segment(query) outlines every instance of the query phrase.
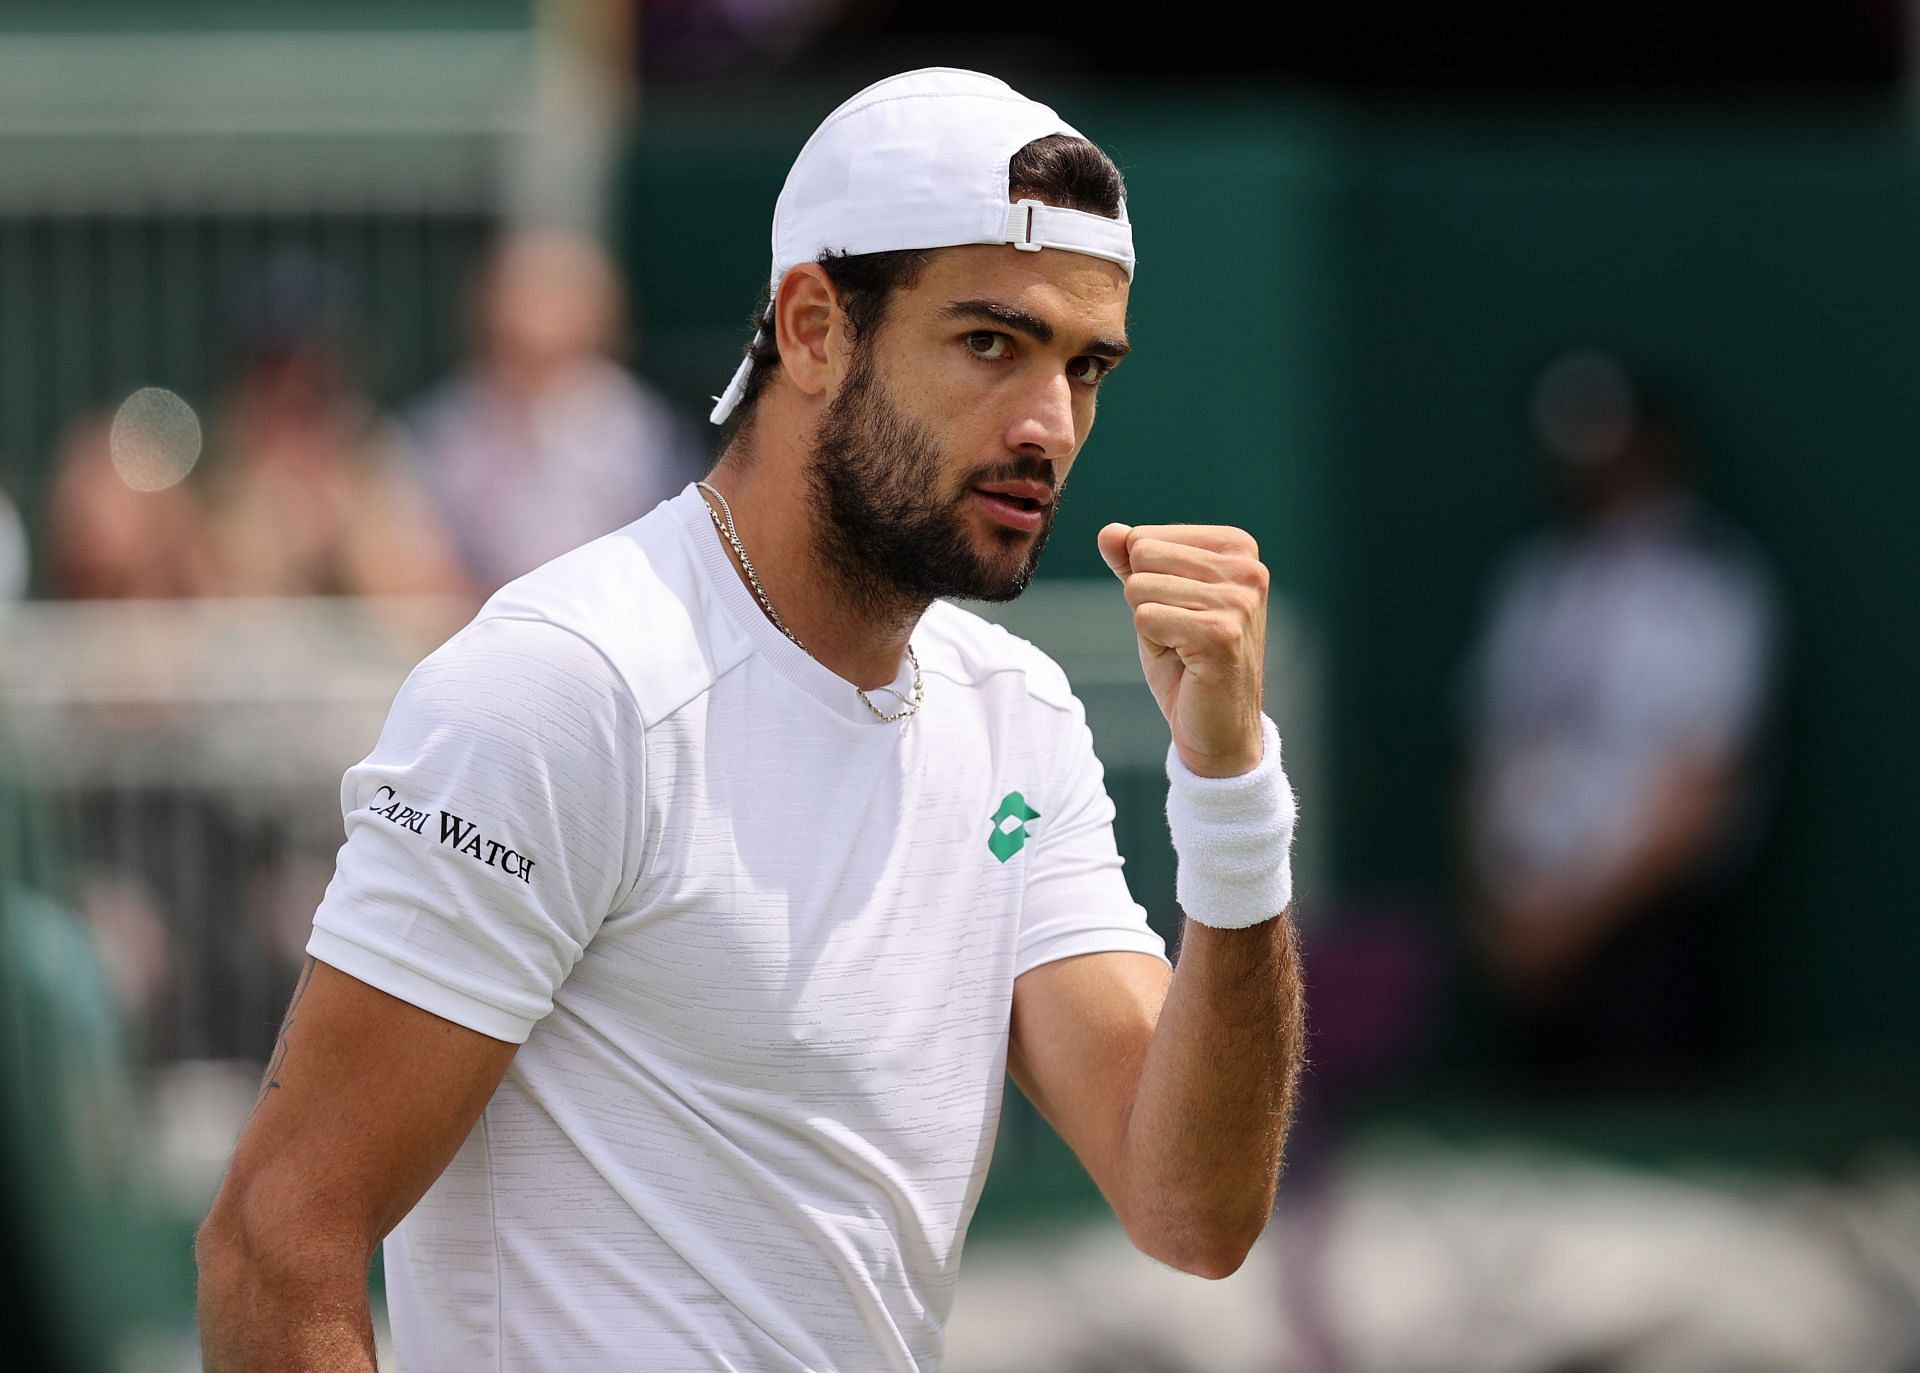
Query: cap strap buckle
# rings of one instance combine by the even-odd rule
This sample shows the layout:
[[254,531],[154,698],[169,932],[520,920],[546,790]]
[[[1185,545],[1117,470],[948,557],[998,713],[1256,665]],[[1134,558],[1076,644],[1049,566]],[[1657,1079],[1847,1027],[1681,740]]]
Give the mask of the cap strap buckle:
[[1016,201],[1009,209],[1005,234],[1007,241],[1021,251],[1038,252],[1046,245],[1034,239],[1034,228],[1035,212],[1042,208],[1042,202],[1031,198]]
[[1124,218],[1114,219],[1078,210],[1053,206],[1029,197],[1010,205],[1001,240],[1024,252],[1037,252],[1047,247],[1103,258],[1123,267],[1131,281],[1135,264],[1130,224]]

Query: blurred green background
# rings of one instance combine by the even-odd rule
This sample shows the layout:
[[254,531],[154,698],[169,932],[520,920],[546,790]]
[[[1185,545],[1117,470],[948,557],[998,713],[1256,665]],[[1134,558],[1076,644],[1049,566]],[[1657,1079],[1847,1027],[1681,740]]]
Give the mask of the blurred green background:
[[[1426,931],[1444,971],[1415,1046],[1361,1092],[1362,1113],[1471,1135],[1514,1127],[1643,1160],[1683,1156],[1841,1170],[1864,1149],[1920,1143],[1920,997],[1911,989],[1920,946],[1907,860],[1917,822],[1920,542],[1919,389],[1908,382],[1920,342],[1920,135],[1898,100],[1844,93],[1780,100],[1570,99],[1526,106],[1456,93],[1385,101],[1253,80],[1048,74],[1042,62],[1031,87],[1109,149],[1126,173],[1141,263],[1130,314],[1135,356],[1103,400],[1099,430],[1076,471],[1042,577],[1051,583],[1103,577],[1092,535],[1108,519],[1235,521],[1257,535],[1296,637],[1314,775],[1302,909],[1310,939],[1381,908],[1404,913]],[[1742,890],[1730,952],[1732,1060],[1714,1093],[1684,1101],[1541,1103],[1503,1091],[1461,976],[1453,808],[1459,768],[1459,675],[1498,558],[1547,508],[1525,395],[1544,360],[1582,343],[1616,348],[1662,381],[1703,454],[1703,491],[1766,549],[1787,602],[1789,633],[1779,795],[1762,866]],[[526,5],[94,6],[9,2],[1,18],[0,170],[46,167],[47,119],[92,107],[84,90],[46,115],[62,73],[28,69],[48,34],[334,30],[377,48],[385,32],[480,34],[470,62],[427,71],[406,98],[452,122],[447,144],[383,145],[390,167],[454,167],[418,197],[342,189],[336,170],[358,145],[315,135],[313,196],[249,201],[202,168],[203,195],[168,199],[166,169],[97,203],[70,188],[0,190],[0,479],[35,525],[59,433],[74,413],[154,383],[201,402],[220,382],[222,317],[233,275],[274,245],[303,244],[353,271],[368,385],[387,404],[406,400],[459,356],[469,275],[511,210],[496,172],[445,154],[500,131],[473,112],[493,70],[530,71],[537,43]],[[663,84],[621,110],[605,170],[603,228],[630,285],[636,366],[693,417],[730,375],[766,265],[768,213],[794,149],[856,82],[814,73],[780,81]],[[109,1197],[99,1219],[63,1228],[41,1206],[86,1208],[66,1084],[44,1046],[69,1037],[46,990],[29,904],[70,898],[55,817],[37,813],[17,768],[0,845],[11,1215],[22,1233],[68,1232],[49,1250],[14,1251],[44,1310],[98,1341],[185,1303],[187,1217]],[[986,1232],[1098,1202],[1062,1147],[1015,1101],[980,1216]],[[1157,913],[1174,909],[1156,741],[1102,735],[1137,897]],[[62,143],[118,162],[111,133]],[[87,70],[97,79],[127,68],[124,52]]]
[[[1044,576],[1095,576],[1094,530],[1109,519],[1235,520],[1255,532],[1282,588],[1324,643],[1331,776],[1310,817],[1332,846],[1326,906],[1390,895],[1444,908],[1452,882],[1449,817],[1459,730],[1454,683],[1498,554],[1542,515],[1545,493],[1527,424],[1526,387],[1556,349],[1601,342],[1642,360],[1675,392],[1705,454],[1704,489],[1775,557],[1791,614],[1790,777],[1771,870],[1752,893],[1741,945],[1740,1042],[1756,1056],[1803,1055],[1826,1070],[1915,1064],[1920,1012],[1910,981],[1920,948],[1904,854],[1920,745],[1901,708],[1920,682],[1920,646],[1911,628],[1920,546],[1905,532],[1920,501],[1920,391],[1906,381],[1920,341],[1920,149],[1904,116],[1872,111],[1514,115],[1453,109],[1376,114],[1246,95],[1085,91],[1054,97],[1109,145],[1128,177],[1141,265],[1130,310],[1137,355],[1103,403],[1098,431],[1075,474]],[[829,100],[759,107],[695,103],[655,112],[623,179],[621,247],[646,315],[644,366],[693,406],[727,377],[766,255],[765,217],[797,138]]]

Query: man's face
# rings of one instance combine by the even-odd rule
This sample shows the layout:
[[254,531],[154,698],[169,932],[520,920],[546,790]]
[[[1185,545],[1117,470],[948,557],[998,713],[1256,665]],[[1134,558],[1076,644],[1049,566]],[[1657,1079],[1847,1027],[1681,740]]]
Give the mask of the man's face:
[[999,601],[1016,597],[1031,580],[1072,461],[1092,427],[1099,381],[1124,352],[1128,282],[1122,268],[1088,256],[1053,249],[1035,253],[982,245],[936,251],[913,287],[894,293],[883,324],[855,347],[846,375],[816,430],[810,475],[824,553],[834,562],[848,591],[879,608],[946,597]]

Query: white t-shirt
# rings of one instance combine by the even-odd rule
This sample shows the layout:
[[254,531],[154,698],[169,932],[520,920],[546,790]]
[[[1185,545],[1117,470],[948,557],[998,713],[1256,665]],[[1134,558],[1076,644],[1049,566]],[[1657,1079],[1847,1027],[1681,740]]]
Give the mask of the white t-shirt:
[[461,1151],[385,1245],[389,1307],[403,1370],[648,1369],[660,1373],[937,1369],[964,1237],[988,1165],[1001,1101],[1014,979],[1037,964],[1103,950],[1165,956],[1123,880],[1109,801],[1081,709],[1059,668],[1033,647],[955,607],[935,604],[912,635],[926,686],[921,712],[891,725],[766,620],[723,551],[692,486],[641,519],[512,583],[407,679],[374,751],[342,784],[347,836],[308,949],[321,961],[438,1015],[523,1048]]
[[1606,886],[1643,841],[1641,831],[1675,763],[1737,765],[1746,760],[1767,712],[1776,618],[1770,585],[1755,556],[1684,501],[1672,500],[1533,543],[1504,577],[1474,671],[1473,853],[1483,880],[1496,887],[1543,880],[1577,888]]
[[410,415],[418,475],[445,522],[474,581],[489,591],[568,549],[632,520],[680,486],[696,463],[666,403],[638,378],[600,358],[579,361],[530,401],[510,400],[482,374],[457,375],[426,398]]

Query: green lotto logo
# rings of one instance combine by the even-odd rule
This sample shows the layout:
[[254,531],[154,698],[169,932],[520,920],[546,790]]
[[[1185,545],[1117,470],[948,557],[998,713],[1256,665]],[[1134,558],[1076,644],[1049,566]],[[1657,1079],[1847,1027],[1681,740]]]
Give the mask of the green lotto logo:
[[1027,804],[1019,791],[1007,793],[992,818],[993,829],[988,838],[988,847],[997,860],[1003,864],[1022,849],[1028,837],[1025,822],[1040,817]]

